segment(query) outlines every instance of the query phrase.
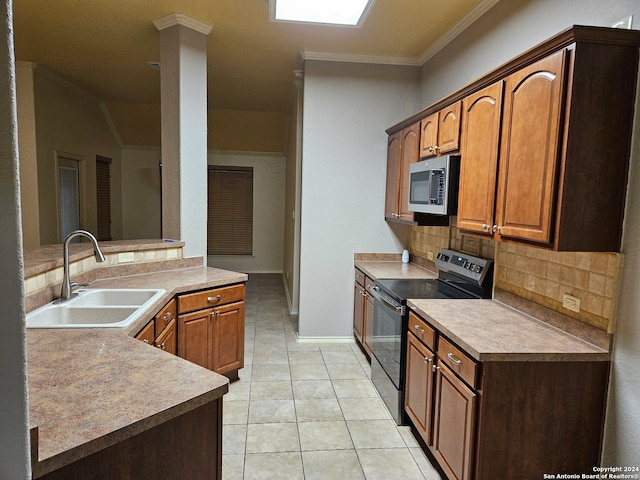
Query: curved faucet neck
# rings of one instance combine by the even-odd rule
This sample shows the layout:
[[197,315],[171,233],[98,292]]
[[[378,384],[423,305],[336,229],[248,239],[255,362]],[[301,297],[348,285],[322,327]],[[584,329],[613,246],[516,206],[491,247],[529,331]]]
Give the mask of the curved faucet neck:
[[67,300],[72,297],[72,289],[69,271],[69,243],[76,237],[83,236],[88,238],[92,242],[94,249],[94,254],[97,262],[100,263],[106,261],[103,254],[94,235],[85,230],[80,229],[71,232],[66,237],[63,243],[63,278],[60,299]]

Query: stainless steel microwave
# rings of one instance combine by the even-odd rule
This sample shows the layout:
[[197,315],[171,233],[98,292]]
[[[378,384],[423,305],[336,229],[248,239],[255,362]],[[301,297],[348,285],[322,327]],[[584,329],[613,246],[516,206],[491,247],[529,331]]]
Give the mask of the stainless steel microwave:
[[409,192],[409,211],[441,215],[455,215],[457,211],[457,203],[459,176],[460,155],[449,155],[424,160],[410,165]]

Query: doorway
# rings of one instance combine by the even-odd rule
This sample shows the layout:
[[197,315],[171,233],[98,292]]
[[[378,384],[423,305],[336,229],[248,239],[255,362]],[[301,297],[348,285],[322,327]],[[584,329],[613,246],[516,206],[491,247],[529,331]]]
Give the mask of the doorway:
[[82,188],[81,181],[82,177],[81,172],[81,159],[65,155],[57,155],[56,160],[57,189],[58,211],[58,222],[59,240],[62,244],[67,235],[73,231],[81,228],[81,194]]

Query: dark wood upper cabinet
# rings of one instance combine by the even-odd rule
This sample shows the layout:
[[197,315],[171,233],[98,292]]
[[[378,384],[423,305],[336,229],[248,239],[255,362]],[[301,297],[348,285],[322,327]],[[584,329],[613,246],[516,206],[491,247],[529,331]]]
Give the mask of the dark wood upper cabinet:
[[563,82],[565,51],[559,51],[505,78],[504,113],[501,134],[502,138],[500,155],[495,222],[498,235],[547,244],[551,242],[553,228],[552,221],[555,204],[556,176],[560,144]]
[[502,105],[503,82],[500,81],[464,99],[462,105],[462,126],[461,153],[465,160],[461,164],[460,174],[457,227],[469,231],[489,234],[493,223],[495,208],[495,200]]
[[[435,134],[448,131],[442,122],[443,111],[461,102],[458,118],[460,130],[461,173],[458,208],[458,227],[461,232],[492,237],[497,240],[524,242],[560,251],[619,251],[623,225],[639,57],[640,32],[599,27],[573,26],[386,131],[391,135],[421,120],[422,154]],[[457,144],[451,135],[448,143],[438,136],[436,154],[444,152],[443,146]]]

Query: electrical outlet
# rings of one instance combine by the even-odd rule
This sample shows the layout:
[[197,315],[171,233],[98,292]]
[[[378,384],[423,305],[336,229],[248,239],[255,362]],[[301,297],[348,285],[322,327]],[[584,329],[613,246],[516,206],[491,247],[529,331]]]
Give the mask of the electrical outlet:
[[129,263],[134,261],[134,253],[132,252],[123,252],[117,254],[118,263]]
[[428,251],[427,254],[427,256],[428,260],[433,261],[434,259],[434,253],[432,251]]
[[563,294],[563,307],[571,311],[578,312],[580,312],[580,305],[581,301],[580,298],[567,294]]

